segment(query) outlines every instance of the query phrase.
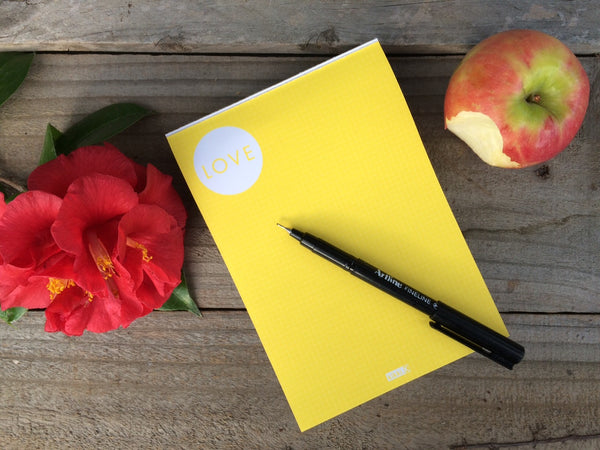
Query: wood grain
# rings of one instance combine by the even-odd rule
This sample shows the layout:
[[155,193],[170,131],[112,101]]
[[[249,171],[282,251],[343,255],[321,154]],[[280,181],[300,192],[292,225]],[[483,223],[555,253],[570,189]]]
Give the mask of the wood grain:
[[[0,110],[0,176],[22,186],[37,163],[47,122],[62,130],[86,115],[111,103],[130,100],[157,112],[113,140],[128,156],[172,174],[189,212],[185,267],[192,293],[205,313],[201,320],[188,313],[152,313],[123,330],[74,338],[44,332],[44,313],[30,312],[14,326],[0,325],[0,447],[10,449],[35,448],[302,448],[487,449],[491,448],[596,449],[600,446],[600,251],[600,127],[600,59],[600,11],[592,1],[493,0],[323,2],[211,1],[120,1],[31,0],[0,2],[0,50],[38,50],[27,81]],[[269,86],[375,36],[381,40],[409,104],[443,190],[513,338],[526,347],[526,359],[511,372],[474,354],[305,432],[300,433],[238,293],[169,150],[163,134]],[[462,142],[443,129],[443,98],[449,78],[464,52],[492,33],[511,28],[535,28],[554,35],[579,54],[592,83],[591,105],[582,129],[567,150],[543,166],[517,171],[494,169],[481,162]]]
[[438,448],[478,444],[483,448],[521,442],[543,446],[544,441],[563,440],[568,445],[597,445],[600,431],[600,371],[600,315],[507,315],[507,326],[527,349],[526,359],[511,372],[474,354],[372,401],[304,433],[299,433],[275,376],[246,312],[209,312],[201,320],[188,313],[154,313],[117,332],[73,338],[43,332],[43,312],[31,313],[13,327],[0,326],[0,439],[3,448],[107,448],[197,448],[201,447],[288,448]]
[[[597,150],[600,130],[596,125],[599,118],[599,60],[593,57],[581,59],[592,81],[592,99],[589,111],[581,131],[569,148],[544,166],[514,171],[492,168],[483,163],[459,140],[443,128],[443,99],[449,77],[459,61],[460,57],[392,57],[391,62],[409,104],[439,180],[489,288],[501,311],[599,313],[600,275],[600,154]],[[28,173],[36,166],[47,122],[63,130],[86,114],[114,102],[131,100],[157,112],[114,140],[118,147],[141,163],[151,163],[175,177],[175,185],[184,197],[190,216],[186,241],[186,270],[193,293],[202,308],[244,308],[215,245],[180,175],[165,138],[165,133],[258,91],[322,61],[323,57],[184,56],[176,55],[79,55],[43,54],[35,58],[30,75],[16,95],[0,108],[0,174],[24,185]]]
[[285,1],[273,2],[266,0],[205,1],[182,0],[178,1],[106,0],[99,2],[83,2],[71,0],[0,1],[0,50],[73,51],[187,53],[331,53],[351,47],[377,37],[389,52],[439,54],[462,53],[487,36],[506,29],[531,28],[543,30],[559,38],[579,54],[593,54],[600,52],[600,12],[593,1],[565,1],[507,0],[390,1],[338,2],[334,0]]

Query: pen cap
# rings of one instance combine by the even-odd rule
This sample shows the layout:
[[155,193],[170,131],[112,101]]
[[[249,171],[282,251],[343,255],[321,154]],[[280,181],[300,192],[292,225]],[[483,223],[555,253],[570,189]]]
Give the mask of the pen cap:
[[436,329],[504,366],[512,370],[513,365],[521,361],[524,355],[524,348],[519,344],[472,319],[451,307],[438,302],[433,307],[437,310],[429,317],[434,322],[430,325]]

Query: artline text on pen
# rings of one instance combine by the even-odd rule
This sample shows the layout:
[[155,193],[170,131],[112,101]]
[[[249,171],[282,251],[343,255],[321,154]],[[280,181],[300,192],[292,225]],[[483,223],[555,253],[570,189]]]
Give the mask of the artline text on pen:
[[405,291],[409,293],[414,297],[429,305],[431,305],[432,301],[431,299],[417,291],[407,286],[404,286]]
[[389,275],[377,269],[376,274],[381,278],[393,285],[401,289],[402,288],[404,287],[403,283],[402,283]]
[[379,277],[396,287],[402,289],[408,293],[413,297],[430,306],[433,302],[433,300],[408,286],[405,285],[399,281],[387,274],[378,269],[377,269],[375,273]]

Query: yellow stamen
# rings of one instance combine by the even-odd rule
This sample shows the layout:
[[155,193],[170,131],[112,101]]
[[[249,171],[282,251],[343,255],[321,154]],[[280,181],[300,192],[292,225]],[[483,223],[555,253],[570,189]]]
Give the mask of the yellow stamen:
[[[92,230],[87,230],[86,235],[88,242],[88,248],[91,256],[99,271],[102,275],[110,291],[115,297],[119,298],[119,290],[115,280],[113,278],[116,273],[114,265],[108,251],[98,236],[96,232]],[[89,302],[93,301],[93,295],[87,292]]]
[[49,291],[50,295],[50,300],[52,301],[60,294],[66,289],[75,286],[75,282],[69,279],[49,278],[47,286],[46,286]]
[[106,248],[98,237],[96,233],[92,231],[88,231],[87,234],[89,251],[98,269],[102,274],[104,279],[107,280],[115,274],[114,266]]
[[153,258],[152,256],[148,255],[148,249],[143,245],[134,240],[129,237],[128,236],[126,243],[127,246],[139,249],[142,251],[142,258],[144,262],[150,262]]

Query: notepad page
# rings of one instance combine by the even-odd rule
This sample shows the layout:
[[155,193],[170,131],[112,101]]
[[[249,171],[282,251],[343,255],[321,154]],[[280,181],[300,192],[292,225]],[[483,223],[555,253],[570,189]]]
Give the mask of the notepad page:
[[301,430],[305,430],[468,354],[470,350],[429,327],[429,318],[303,248],[275,224],[297,228],[317,236],[375,266],[433,298],[438,299],[505,335],[505,328],[440,187],[398,83],[377,41],[371,42],[261,93],[168,135],[176,159],[238,289]]

